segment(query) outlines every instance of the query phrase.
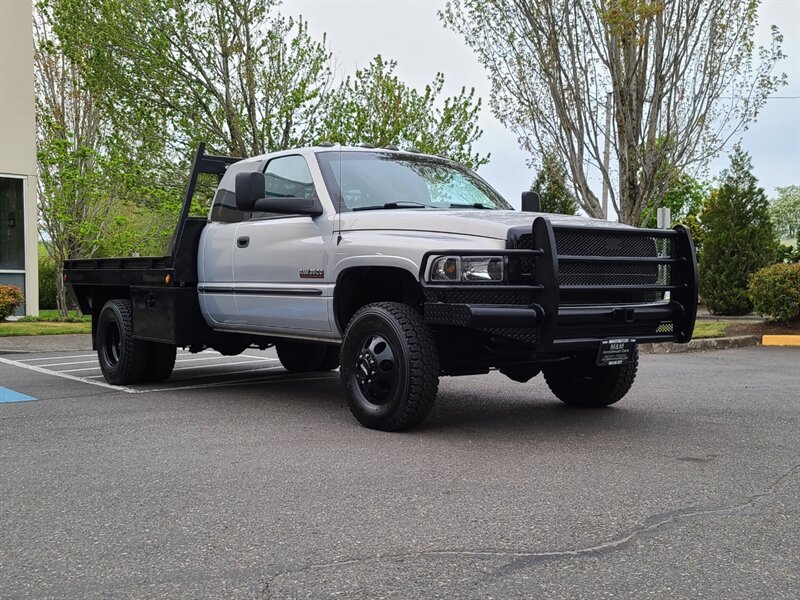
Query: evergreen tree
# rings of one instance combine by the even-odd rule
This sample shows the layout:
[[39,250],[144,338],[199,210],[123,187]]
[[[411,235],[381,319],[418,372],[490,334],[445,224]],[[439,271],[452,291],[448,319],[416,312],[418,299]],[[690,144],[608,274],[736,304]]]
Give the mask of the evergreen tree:
[[567,186],[565,169],[552,152],[546,152],[543,157],[542,165],[530,190],[538,193],[541,200],[541,208],[542,212],[572,215],[576,215],[578,206],[574,196]]
[[737,146],[732,154],[730,167],[723,171],[719,187],[711,193],[704,211],[702,221],[705,232],[700,270],[701,280],[701,294],[707,306],[713,313],[734,315],[745,314],[752,310],[752,305],[748,297],[747,288],[751,275],[763,267],[774,262],[777,251],[777,239],[769,213],[769,203],[763,189],[758,187],[757,180],[752,173],[752,164],[749,155]]

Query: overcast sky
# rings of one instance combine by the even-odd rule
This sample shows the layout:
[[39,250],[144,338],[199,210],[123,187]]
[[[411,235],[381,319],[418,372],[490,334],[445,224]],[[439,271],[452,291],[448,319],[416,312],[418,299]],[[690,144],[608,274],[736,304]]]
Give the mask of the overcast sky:
[[[377,53],[398,62],[397,73],[402,80],[415,87],[421,87],[432,81],[437,72],[445,73],[445,94],[456,95],[462,87],[473,88],[485,100],[480,122],[485,133],[474,149],[482,153],[491,153],[491,161],[478,172],[514,205],[519,206],[519,193],[530,186],[535,175],[526,164],[527,155],[520,149],[514,136],[492,114],[488,103],[490,84],[486,72],[460,36],[444,28],[436,14],[445,4],[445,0],[285,0],[280,12],[294,16],[301,15],[308,21],[311,34],[318,39],[325,32],[340,75],[346,75],[367,64]],[[757,37],[759,44],[768,42],[770,24],[777,24],[784,35],[784,52],[788,57],[777,68],[788,75],[788,85],[781,88],[767,104],[756,123],[742,135],[743,147],[752,154],[756,175],[769,195],[773,194],[775,187],[800,183],[800,0],[762,0]],[[711,164],[709,175],[716,175],[727,163],[727,157],[722,156]]]

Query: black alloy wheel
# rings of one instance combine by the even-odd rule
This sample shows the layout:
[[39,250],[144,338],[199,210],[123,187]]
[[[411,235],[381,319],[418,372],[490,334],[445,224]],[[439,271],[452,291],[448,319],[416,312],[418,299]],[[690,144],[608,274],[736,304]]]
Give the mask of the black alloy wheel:
[[358,357],[358,363],[356,367],[356,377],[361,393],[372,403],[376,405],[382,405],[389,399],[393,391],[397,388],[399,377],[395,354],[389,342],[380,335],[368,335],[365,339]]

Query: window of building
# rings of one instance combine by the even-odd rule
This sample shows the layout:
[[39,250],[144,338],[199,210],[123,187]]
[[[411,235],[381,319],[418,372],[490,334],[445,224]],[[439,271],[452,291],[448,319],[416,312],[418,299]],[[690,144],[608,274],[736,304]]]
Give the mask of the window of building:
[[25,266],[24,203],[24,180],[19,178],[0,177],[0,270],[24,270]]

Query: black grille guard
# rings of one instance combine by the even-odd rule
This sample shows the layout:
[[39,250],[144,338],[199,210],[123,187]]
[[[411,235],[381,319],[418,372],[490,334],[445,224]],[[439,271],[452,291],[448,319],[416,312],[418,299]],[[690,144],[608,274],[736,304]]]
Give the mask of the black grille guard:
[[[553,224],[545,217],[537,217],[532,224],[531,249],[432,250],[425,253],[421,261],[419,278],[426,300],[424,307],[425,321],[433,325],[458,325],[500,334],[534,343],[543,351],[594,345],[601,339],[623,337],[642,342],[690,342],[696,317],[698,293],[698,270],[695,249],[689,230],[681,224],[670,230]],[[443,284],[426,281],[431,258],[448,255],[459,256],[502,256],[507,266],[511,258],[533,260],[533,274],[529,283],[503,283]],[[605,235],[615,238],[647,237],[664,241],[672,249],[668,256],[616,256],[557,254],[557,236],[561,233],[592,236]],[[667,269],[668,282],[619,284],[560,284],[559,267],[568,264],[603,265],[654,265],[658,269]],[[669,299],[650,303],[591,303],[592,296],[628,292],[669,292]],[[588,301],[577,305],[562,303],[562,295],[573,297],[585,295]],[[502,302],[511,293],[530,299],[509,304]],[[470,302],[469,295],[479,292],[481,301]],[[498,301],[491,301],[496,292]]]

